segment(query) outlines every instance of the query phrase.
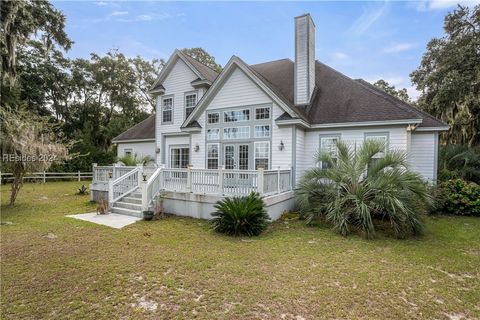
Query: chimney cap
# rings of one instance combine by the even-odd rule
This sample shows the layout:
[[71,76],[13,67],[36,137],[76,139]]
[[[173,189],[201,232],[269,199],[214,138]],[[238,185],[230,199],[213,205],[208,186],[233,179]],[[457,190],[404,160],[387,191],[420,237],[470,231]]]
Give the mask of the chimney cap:
[[303,17],[309,17],[314,26],[316,27],[312,17],[311,17],[310,13],[307,13],[294,17],[295,21],[297,19],[305,18]]

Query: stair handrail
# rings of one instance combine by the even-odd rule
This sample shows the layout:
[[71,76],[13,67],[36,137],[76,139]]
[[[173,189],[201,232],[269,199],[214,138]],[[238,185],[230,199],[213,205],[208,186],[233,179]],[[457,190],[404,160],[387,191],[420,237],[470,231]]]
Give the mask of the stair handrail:
[[143,184],[142,189],[142,211],[148,210],[148,208],[155,197],[161,189],[163,184],[162,183],[162,167],[158,167],[155,171],[150,177],[147,182]]
[[109,204],[111,205],[118,200],[134,190],[139,187],[140,175],[141,167],[137,166],[137,167],[133,169],[127,173],[121,176],[114,180],[113,179],[109,181]]

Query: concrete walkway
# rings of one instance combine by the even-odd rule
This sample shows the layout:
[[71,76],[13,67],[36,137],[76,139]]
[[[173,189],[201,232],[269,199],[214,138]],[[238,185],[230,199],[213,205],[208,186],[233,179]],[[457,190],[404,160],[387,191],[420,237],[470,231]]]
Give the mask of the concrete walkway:
[[112,213],[100,215],[94,212],[90,213],[71,215],[67,215],[67,217],[73,218],[98,224],[118,229],[120,229],[126,226],[134,223],[137,221],[142,220],[142,218],[124,215]]

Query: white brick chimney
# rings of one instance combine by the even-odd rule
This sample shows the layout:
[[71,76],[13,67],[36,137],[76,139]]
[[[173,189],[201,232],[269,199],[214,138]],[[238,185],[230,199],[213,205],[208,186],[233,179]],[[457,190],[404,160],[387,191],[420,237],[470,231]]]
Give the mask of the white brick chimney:
[[309,102],[315,86],[315,25],[309,13],[296,17],[295,17],[295,58],[294,81],[294,103],[297,105],[308,104]]

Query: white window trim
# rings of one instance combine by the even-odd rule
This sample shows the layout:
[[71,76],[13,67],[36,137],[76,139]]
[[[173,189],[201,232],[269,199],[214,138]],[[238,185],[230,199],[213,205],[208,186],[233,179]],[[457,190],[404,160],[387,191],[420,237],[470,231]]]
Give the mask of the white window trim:
[[[364,141],[366,141],[372,139],[379,138],[377,137],[385,138],[385,150],[388,150],[389,148],[390,141],[389,132],[365,132],[364,135]],[[385,156],[385,152],[381,152],[374,155],[372,158],[382,158]]]
[[[231,123],[246,122],[251,120],[251,109],[249,108],[241,108],[239,109],[235,109],[223,111],[223,120],[222,118],[223,123]],[[230,121],[225,121],[225,113],[234,112],[242,112],[244,111],[247,110],[249,111],[249,115],[248,119],[244,120]]]
[[[174,106],[174,96],[172,95],[168,95],[170,96],[166,96],[162,97],[161,102],[161,123],[164,124],[172,124],[174,119],[174,110],[173,112]],[[172,100],[171,109],[170,108],[171,114],[171,121],[164,121],[164,107],[165,109],[164,101],[168,99],[170,99]]]
[[[232,127],[224,127],[222,132],[223,136],[222,135],[223,140],[235,140],[246,139],[250,139],[251,134],[250,131],[250,126],[241,126],[235,127],[236,126]],[[227,137],[225,135],[225,130],[228,129],[235,129],[233,128],[237,128],[237,134],[239,129],[240,131],[241,128],[247,128],[248,130],[248,136],[246,137],[237,137],[233,138]]]
[[[321,134],[319,137],[319,152],[321,153],[323,152],[322,143],[322,139],[336,138],[339,140],[341,140],[341,134],[337,134],[333,133],[335,134]],[[323,166],[322,162],[320,161],[318,164],[318,165],[321,169]],[[336,159],[338,156],[338,154],[333,157],[334,158]]]
[[[207,118],[206,120],[207,124],[216,124],[220,123],[220,112],[211,112],[207,113]],[[211,114],[217,114],[218,116],[218,121],[216,122],[209,122],[208,114],[209,115]]]
[[[254,138],[270,138],[271,136],[271,125],[267,124],[263,125],[255,125],[254,128]],[[268,135],[266,136],[258,136],[257,133],[257,127],[268,127]],[[266,130],[262,131],[265,132],[265,131]]]
[[[260,107],[256,107],[254,110],[254,120],[258,121],[267,120],[271,119],[271,107],[269,106],[262,106]],[[257,119],[257,110],[260,109],[268,109],[269,111],[269,117],[267,118]]]
[[129,152],[132,157],[134,155],[134,151],[133,148],[126,148],[123,150],[124,156],[127,156],[127,152]]
[[254,156],[253,168],[256,168],[256,160],[259,159],[265,159],[264,157],[258,158],[256,152],[256,146],[259,144],[268,144],[267,161],[268,165],[268,169],[272,168],[271,167],[270,161],[271,163],[271,145],[270,141],[258,141],[254,143],[253,157]]
[[[206,167],[208,170],[208,160],[213,159],[217,159],[217,168],[219,168],[221,166],[220,161],[220,143],[207,143],[206,146]],[[213,158],[209,157],[208,150],[210,145],[216,145],[217,147],[217,158]]]
[[[185,120],[187,117],[187,97],[193,95],[195,96],[195,103],[193,107],[189,107],[192,109],[192,113],[198,101],[198,95],[197,91],[189,91],[191,92],[186,92],[184,95],[184,110]],[[191,112],[190,113],[191,115]]]
[[[207,131],[207,140],[220,140],[220,128],[208,128]],[[213,138],[209,137],[209,131],[217,131],[217,133],[216,138]]]
[[[173,168],[172,157],[173,156],[172,151],[174,149],[185,149],[189,150],[188,155],[188,166],[190,163],[190,150],[188,145],[170,145],[169,148],[169,167],[172,168]],[[179,156],[181,157],[181,153]],[[180,161],[181,163],[181,158]]]

